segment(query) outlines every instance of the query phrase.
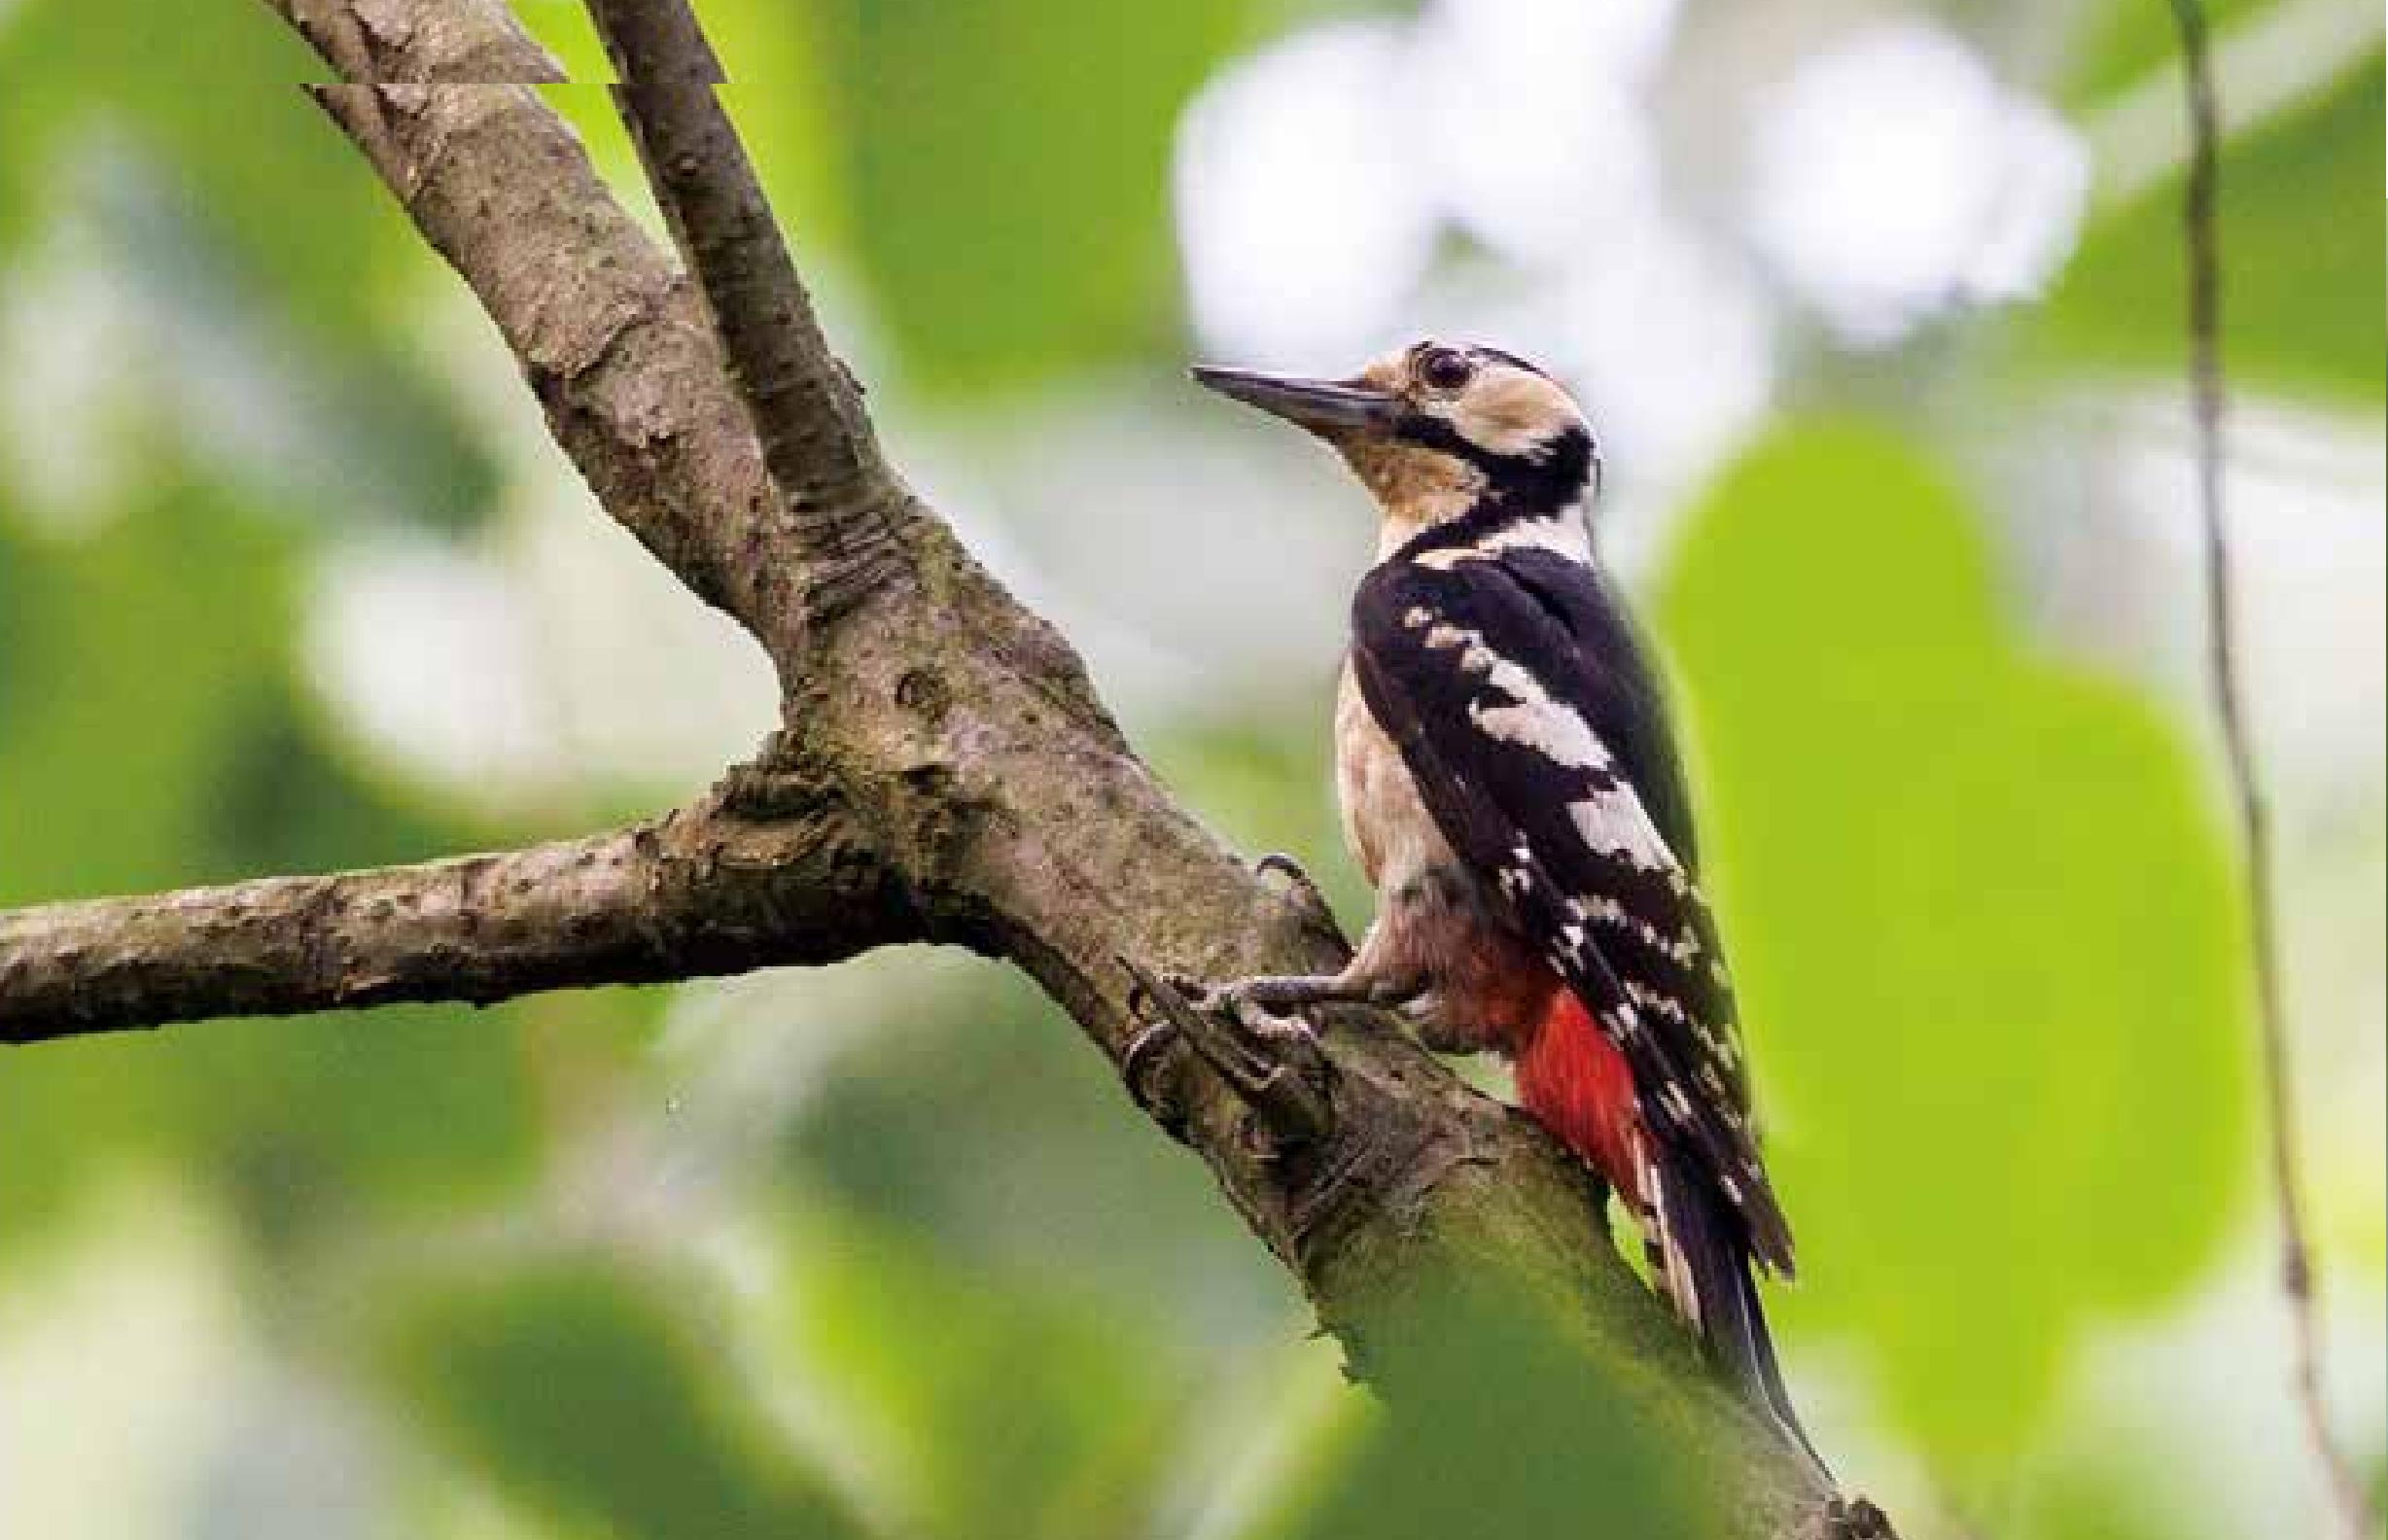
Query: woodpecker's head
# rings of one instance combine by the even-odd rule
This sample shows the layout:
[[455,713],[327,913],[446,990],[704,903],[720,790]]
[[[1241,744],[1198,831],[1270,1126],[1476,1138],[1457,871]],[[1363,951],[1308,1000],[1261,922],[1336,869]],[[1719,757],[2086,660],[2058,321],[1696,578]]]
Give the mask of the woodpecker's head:
[[1566,392],[1538,368],[1499,350],[1424,341],[1377,360],[1349,379],[1307,379],[1202,367],[1192,371],[1199,383],[1308,429],[1337,448],[1379,501],[1390,533],[1424,529],[1474,511],[1486,519],[1546,517],[1582,503],[1597,485],[1598,462],[1586,418]]

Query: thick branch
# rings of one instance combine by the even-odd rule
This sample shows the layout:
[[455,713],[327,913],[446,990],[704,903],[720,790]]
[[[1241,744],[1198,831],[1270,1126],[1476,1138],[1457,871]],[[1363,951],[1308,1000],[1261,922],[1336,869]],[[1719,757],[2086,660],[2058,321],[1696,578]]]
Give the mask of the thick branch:
[[751,771],[700,805],[618,831],[517,851],[326,876],[276,878],[143,897],[100,899],[0,913],[0,1043],[19,1043],[205,1017],[292,1013],[412,1000],[489,1001],[554,988],[648,982],[841,959],[881,944],[918,938],[920,928],[896,888],[825,807],[755,807]]
[[349,82],[550,85],[565,80],[560,65],[524,32],[505,6],[486,4],[429,6],[368,0],[266,0],[335,70]]

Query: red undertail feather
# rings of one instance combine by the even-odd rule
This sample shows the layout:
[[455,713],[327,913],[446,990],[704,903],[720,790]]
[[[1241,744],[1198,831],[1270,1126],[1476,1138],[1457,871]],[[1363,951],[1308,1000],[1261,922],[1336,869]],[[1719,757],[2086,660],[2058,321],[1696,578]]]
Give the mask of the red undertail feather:
[[1515,1070],[1519,1099],[1524,1107],[1573,1152],[1590,1162],[1629,1202],[1641,1202],[1640,1116],[1633,1075],[1625,1056],[1610,1042],[1573,992],[1561,987],[1516,1060]]

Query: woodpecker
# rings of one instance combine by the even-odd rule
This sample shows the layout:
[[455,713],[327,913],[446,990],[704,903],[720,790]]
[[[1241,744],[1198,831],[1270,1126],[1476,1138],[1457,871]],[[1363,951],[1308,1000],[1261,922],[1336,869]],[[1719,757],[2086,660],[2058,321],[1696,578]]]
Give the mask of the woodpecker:
[[1402,1007],[1428,1045],[1447,1051],[1492,1050],[1511,1061],[1523,1107],[1604,1178],[1636,1217],[1659,1290],[1755,1406],[1814,1458],[1786,1396],[1756,1286],[1758,1272],[1793,1276],[1793,1239],[1757,1147],[1730,979],[1700,880],[1691,810],[1656,672],[1634,622],[1597,560],[1591,512],[1600,467],[1590,426],[1569,394],[1540,368],[1505,351],[1426,341],[1380,359],[1348,379],[1310,379],[1198,367],[1200,384],[1309,430],[1341,453],[1380,508],[1376,559],[1357,586],[1334,718],[1336,781],[1346,839],[1378,897],[1375,918],[1348,966],[1336,976],[1240,979],[1212,993],[1275,1013],[1346,1000]]

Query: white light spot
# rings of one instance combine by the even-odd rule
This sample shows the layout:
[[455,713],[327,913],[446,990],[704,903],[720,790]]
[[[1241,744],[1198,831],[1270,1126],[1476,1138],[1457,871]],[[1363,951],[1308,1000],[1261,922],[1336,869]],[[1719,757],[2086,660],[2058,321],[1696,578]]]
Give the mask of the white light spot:
[[1696,480],[1735,450],[1763,418],[1772,397],[1775,371],[1772,322],[1765,295],[1744,262],[1729,261],[1680,224],[1653,215],[1618,223],[1563,282],[1554,301],[1564,358],[1587,414],[1596,423],[1604,459],[1624,468],[1630,485],[1680,486]]
[[1176,221],[1194,322],[1205,342],[1245,364],[1295,367],[1363,351],[1390,327],[1403,300],[1427,270],[1435,230],[1434,211],[1409,154],[1405,33],[1387,23],[1353,22],[1319,27],[1234,65],[1199,94],[1180,123],[1174,174]]
[[558,735],[536,677],[536,642],[524,595],[500,566],[428,536],[389,534],[334,545],[320,566],[308,618],[308,659],[319,687],[335,714],[386,757],[435,781],[480,786],[550,774]]
[[2042,104],[2003,87],[1972,49],[1934,26],[1901,20],[1864,31],[1804,61],[1774,91],[1755,122],[1751,215],[1756,242],[1789,289],[1817,309],[1845,341],[1860,347],[1886,346],[1925,319],[1953,305],[2013,299],[2038,292],[2073,246],[2089,188],[2090,162],[2079,137]]
[[1674,6],[1662,0],[1442,0],[1422,18],[1417,34],[1422,154],[1454,218],[1503,255],[1527,264],[1562,264],[1596,240],[1621,209],[1649,206],[1657,197],[1658,171],[1649,120],[1633,89],[1665,42]]

